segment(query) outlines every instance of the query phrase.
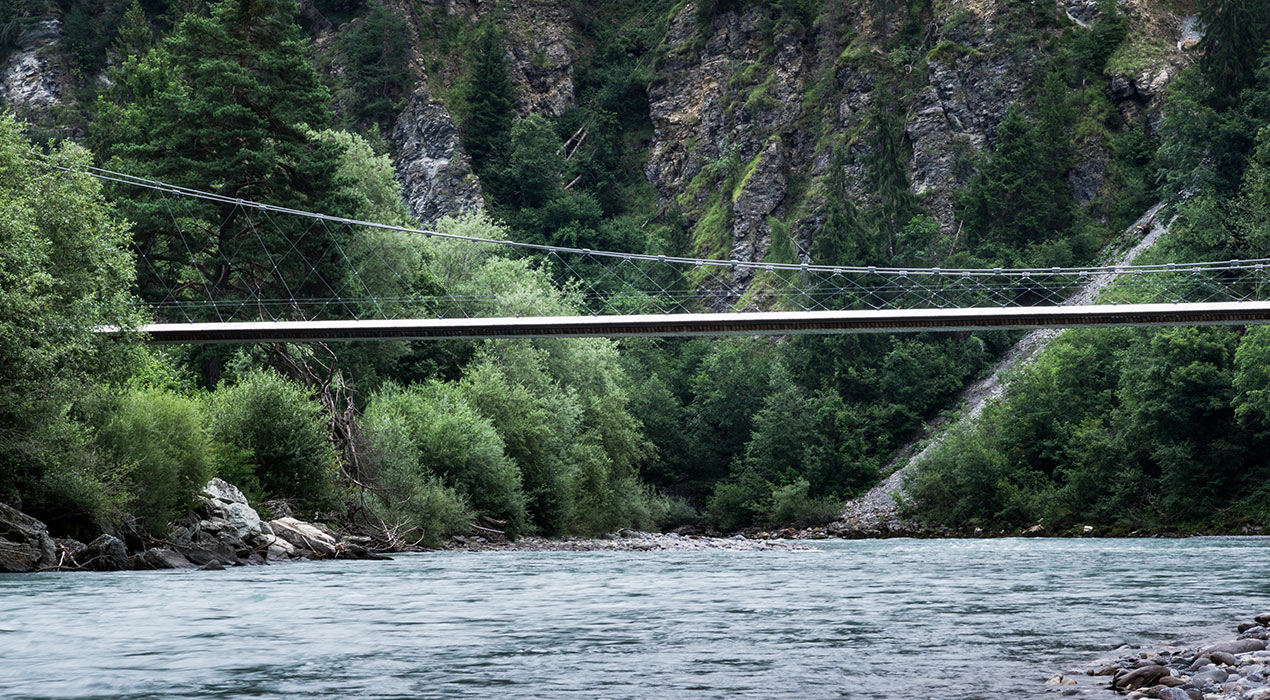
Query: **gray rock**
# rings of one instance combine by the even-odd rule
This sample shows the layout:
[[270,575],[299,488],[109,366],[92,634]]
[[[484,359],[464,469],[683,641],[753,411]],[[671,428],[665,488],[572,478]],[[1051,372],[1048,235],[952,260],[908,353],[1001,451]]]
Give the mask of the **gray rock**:
[[294,518],[281,518],[269,522],[275,535],[288,542],[296,548],[310,551],[318,555],[334,557],[337,553],[335,538],[312,524],[301,521]]
[[265,534],[263,530],[264,525],[255,510],[246,504],[233,503],[225,505],[225,519],[236,537],[245,541],[251,541],[259,538]]
[[1219,684],[1223,683],[1228,679],[1229,675],[1225,670],[1215,667],[1207,670],[1202,670],[1193,675],[1191,679],[1191,683],[1201,683],[1210,682],[1214,684]]
[[[421,87],[412,94],[406,108],[400,115],[392,132],[396,153],[395,166],[407,206],[422,225],[429,226],[442,217],[483,210],[484,205],[480,183],[473,172],[467,155],[462,148],[459,132],[450,115],[439,101],[432,100],[425,88]],[[290,517],[290,508],[285,511],[274,509],[279,517]]]
[[125,545],[122,541],[110,534],[103,534],[89,543],[83,555],[82,565],[87,568],[100,571],[116,571],[131,568]]
[[224,566],[219,561],[211,560],[198,567],[199,570],[206,571],[219,571],[224,569]]
[[1190,700],[1190,696],[1186,691],[1179,688],[1167,687],[1158,692],[1156,696],[1159,700]]
[[511,23],[508,32],[507,50],[510,77],[516,89],[517,111],[522,114],[535,113],[554,118],[560,116],[575,103],[572,47],[575,43],[571,14],[566,7],[557,3],[523,3],[517,9],[519,20]]
[[161,569],[179,569],[194,568],[193,564],[181,553],[168,548],[152,548],[144,551],[136,558],[137,568]]
[[[1069,185],[1076,202],[1082,206],[1086,206],[1092,203],[1103,185],[1105,172],[1109,159],[1108,153],[1100,148],[1084,155],[1082,159],[1068,174]],[[1086,526],[1087,531],[1092,533],[1092,527]]]
[[1159,679],[1170,673],[1166,667],[1156,664],[1151,664],[1116,675],[1113,680],[1113,687],[1125,690],[1133,690],[1156,684]]
[[1235,656],[1227,652],[1221,651],[1213,651],[1208,654],[1208,657],[1213,663],[1232,666],[1237,666],[1239,663]]
[[52,538],[48,535],[47,528],[42,522],[6,505],[0,504],[0,572],[16,573],[33,571],[57,565],[56,546]]
[[1261,651],[1266,649],[1266,642],[1261,640],[1253,639],[1242,639],[1213,645],[1203,648],[1200,653],[1203,655],[1216,651],[1225,652],[1231,654],[1238,654],[1255,651]]
[[[217,543],[235,551],[263,546],[273,535],[238,488],[216,477],[209,482],[200,495],[202,500],[199,511],[208,516],[188,526],[178,525],[172,541],[180,547],[186,546],[207,548],[211,544]],[[234,563],[226,560],[218,556],[225,563]]]
[[70,76],[62,58],[63,53],[55,50],[61,39],[61,21],[55,17],[48,17],[24,27],[15,40],[16,49],[9,58],[7,65],[0,69],[0,102],[22,113],[33,114],[45,113],[63,101],[63,88]]
[[222,542],[210,541],[196,545],[181,550],[182,554],[195,565],[202,566],[212,562],[224,565],[233,565],[238,563],[239,557],[236,549]]
[[248,501],[243,493],[235,486],[217,477],[209,481],[200,495],[206,499],[210,499],[223,504],[235,504],[248,505]]
[[1267,640],[1267,628],[1260,625],[1259,625],[1243,630],[1239,637],[1241,639],[1248,639]]
[[78,567],[85,551],[87,550],[87,545],[77,540],[69,538],[55,538],[56,554],[57,565],[68,567]]

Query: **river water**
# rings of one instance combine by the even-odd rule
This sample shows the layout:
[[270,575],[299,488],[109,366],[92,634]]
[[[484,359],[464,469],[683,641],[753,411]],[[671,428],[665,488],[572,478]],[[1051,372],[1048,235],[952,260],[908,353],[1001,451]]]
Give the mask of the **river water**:
[[[392,562],[310,562],[206,572],[54,573],[0,577],[0,698],[775,698],[1000,699],[1058,697],[1042,681],[1057,672],[1078,668],[1122,643],[1231,637],[1230,625],[1270,608],[1270,578],[1265,577],[1269,539],[1197,538],[1182,540],[900,540],[819,542],[815,552],[433,553],[402,555]],[[1081,678],[1080,693],[1088,697],[1112,697],[1091,679]]]

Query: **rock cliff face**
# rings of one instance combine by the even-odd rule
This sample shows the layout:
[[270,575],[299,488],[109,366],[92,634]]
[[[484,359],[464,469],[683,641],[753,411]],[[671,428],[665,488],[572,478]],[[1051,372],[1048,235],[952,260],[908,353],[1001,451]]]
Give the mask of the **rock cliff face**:
[[407,205],[422,225],[427,226],[444,216],[481,210],[483,206],[481,187],[461,146],[459,131],[443,105],[431,98],[425,88],[420,87],[410,98],[407,106],[398,119],[391,136],[396,150],[395,163]]
[[[884,50],[895,26],[867,3],[828,4],[808,27],[776,24],[761,5],[740,13],[728,12],[701,23],[694,2],[686,3],[670,22],[649,93],[653,137],[645,174],[663,197],[680,203],[692,224],[698,254],[760,260],[770,247],[769,217],[791,224],[795,239],[806,244],[821,224],[817,212],[827,197],[815,183],[840,166],[851,198],[867,207],[875,195],[868,184],[866,162],[872,150],[869,119],[879,95],[901,102],[903,150],[910,189],[946,233],[956,227],[953,194],[972,178],[974,157],[993,145],[995,129],[1012,103],[1025,99],[1044,58],[1043,38],[1054,32],[1006,3],[962,0],[941,4],[926,23],[919,53]],[[1133,38],[1118,65],[1126,68],[1090,90],[1106,90],[1127,121],[1156,114],[1162,88],[1186,60],[1177,47],[1184,32],[1182,19],[1145,0],[1121,2]],[[1093,142],[1082,149],[1083,158],[1071,175],[1073,194],[1083,206],[1093,202],[1101,189],[1108,156],[1105,146]],[[1066,0],[1065,12],[1082,27],[1098,20],[1096,2]],[[748,280],[735,278],[726,281],[734,293]]]
[[[894,48],[902,18],[864,0],[825,3],[805,18],[792,20],[762,3],[735,3],[744,9],[702,17],[696,1],[687,0],[670,14],[649,88],[649,118],[653,129],[644,172],[665,203],[683,210],[692,231],[691,247],[702,256],[761,260],[770,250],[770,219],[786,223],[804,255],[821,224],[823,203],[844,193],[827,193],[824,183],[833,168],[840,168],[848,197],[864,207],[875,203],[866,165],[873,149],[870,132],[879,94],[891,101],[902,127],[900,150],[910,189],[947,233],[956,227],[953,194],[972,177],[974,157],[992,145],[996,127],[1011,103],[1024,99],[1047,55],[1046,40],[1058,31],[1004,0],[955,0],[935,4],[920,19],[921,29],[908,47]],[[592,50],[574,22],[587,9],[559,0],[385,0],[384,7],[402,18],[413,44],[409,63],[415,85],[387,134],[410,208],[426,225],[442,216],[481,208],[481,190],[462,148],[449,97],[463,76],[463,46],[450,46],[445,57],[435,53],[440,34],[480,22],[495,22],[503,31],[518,113],[559,116],[576,103],[575,72]],[[1104,83],[1087,88],[1110,99],[1126,121],[1156,121],[1162,89],[1188,61],[1186,50],[1199,38],[1194,18],[1175,15],[1160,0],[1120,0],[1131,37],[1111,60]],[[26,115],[40,115],[69,100],[75,91],[57,14],[27,22],[0,73],[0,101]],[[1110,154],[1106,143],[1081,144],[1082,159],[1069,175],[1073,194],[1085,206],[1098,200]],[[306,0],[301,14],[333,79],[341,76],[336,39],[353,24],[332,22]],[[1095,0],[1056,0],[1062,13],[1079,27],[1092,27],[1100,20]],[[751,280],[747,271],[711,281],[730,300],[738,299]]]
[[64,92],[67,87],[69,73],[64,55],[57,50],[61,37],[61,21],[54,17],[42,19],[24,28],[17,37],[15,49],[0,73],[0,104],[6,105],[26,117],[40,116],[56,105],[62,103]]

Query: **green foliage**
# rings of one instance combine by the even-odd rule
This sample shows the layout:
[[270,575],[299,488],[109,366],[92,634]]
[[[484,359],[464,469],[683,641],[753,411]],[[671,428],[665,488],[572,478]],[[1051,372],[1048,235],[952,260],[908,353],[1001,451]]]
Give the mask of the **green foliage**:
[[409,26],[406,19],[387,7],[382,1],[371,2],[369,13],[339,35],[339,48],[347,60],[346,83],[354,97],[353,116],[358,120],[367,120],[383,124],[396,118],[399,105],[414,78],[407,63],[410,47]]
[[1000,263],[1018,261],[1018,251],[1066,233],[1073,220],[1073,202],[1064,176],[1068,161],[1044,144],[1063,140],[1041,129],[1055,127],[1063,112],[1055,105],[1041,114],[1045,127],[1030,121],[1016,104],[1009,110],[997,129],[997,145],[968,189],[960,196],[961,213],[968,236],[979,257]]
[[64,531],[118,516],[122,503],[118,474],[91,454],[86,429],[74,419],[84,402],[98,394],[105,383],[120,380],[136,355],[130,339],[106,340],[92,330],[100,325],[135,327],[139,322],[129,290],[134,278],[126,225],[102,194],[99,183],[82,171],[91,162],[86,151],[69,144],[47,154],[48,163],[65,171],[34,163],[31,148],[12,115],[0,114],[0,300],[0,478],[0,499],[21,504],[26,511]]
[[[115,38],[128,6],[121,0],[72,0],[66,9],[62,25],[64,40],[74,60],[76,69],[83,75],[90,76],[100,71],[107,58],[107,47]],[[131,21],[136,21],[135,15]]]
[[1270,32],[1270,4],[1246,0],[1202,0],[1198,9],[1203,28],[1203,35],[1199,47],[1203,53],[1200,65],[1207,83],[1212,89],[1210,104],[1219,109],[1230,106],[1240,98],[1241,92],[1252,84],[1253,73],[1259,62],[1258,57]]
[[234,469],[221,468],[221,476],[253,496],[294,499],[307,509],[331,509],[339,506],[337,479],[339,473],[338,458],[330,440],[322,407],[304,388],[269,370],[251,370],[238,377],[234,385],[221,385],[210,397],[210,432],[216,440],[240,451],[244,460]]
[[484,176],[488,168],[498,162],[506,147],[514,114],[514,99],[502,37],[493,25],[487,24],[477,33],[470,50],[468,73],[465,80],[462,143],[477,173]]
[[765,515],[771,511],[772,485],[751,471],[743,471],[734,480],[720,481],[715,484],[706,505],[707,512],[713,521],[722,529],[726,531],[736,530],[762,522]]
[[110,403],[97,429],[96,440],[105,457],[121,469],[132,497],[131,509],[146,530],[160,536],[166,533],[168,523],[184,514],[193,506],[195,496],[213,476],[215,456],[199,401],[166,390],[131,390]]
[[[390,483],[405,484],[410,488],[393,496],[399,500],[410,495],[419,484],[426,484],[430,478],[438,478],[479,512],[506,523],[507,531],[514,536],[523,532],[526,526],[525,500],[517,467],[504,453],[503,442],[491,423],[477,412],[452,385],[433,382],[404,388],[389,384],[372,396],[364,417],[369,444]],[[419,523],[439,516],[421,512],[414,516]],[[448,510],[442,523],[455,523]],[[439,532],[435,526],[424,532]]]
[[564,391],[547,372],[543,353],[529,344],[509,344],[496,349],[487,347],[467,369],[459,388],[466,401],[494,426],[504,445],[504,452],[519,468],[531,522],[542,533],[556,535],[566,531],[570,505],[571,476],[576,469],[577,444],[575,439],[582,429],[582,408],[575,393]]
[[1059,528],[1082,522],[1125,528],[1198,525],[1244,515],[1264,520],[1267,513],[1239,497],[1255,492],[1266,471],[1254,457],[1265,445],[1256,365],[1264,342],[1260,331],[1241,338],[1227,329],[1177,328],[1153,332],[1118,330],[1069,332],[1007,384],[1008,400],[989,406],[974,428],[962,428],[945,437],[919,466],[907,487],[916,514],[930,521],[965,527],[982,524],[1021,525],[1042,520]]
[[[299,6],[290,0],[218,0],[205,13],[185,13],[169,37],[147,55],[126,60],[113,75],[114,85],[100,100],[92,140],[119,170],[239,197],[332,214],[351,213],[338,175],[340,152],[336,143],[315,141],[313,133],[330,125],[329,95],[306,58],[310,49],[294,19]],[[285,218],[258,227],[248,213],[232,204],[186,202],[176,213],[162,194],[142,194],[135,190],[120,191],[122,208],[135,225],[136,244],[151,262],[139,270],[141,295],[156,301],[168,296],[204,302],[252,292],[282,298],[324,297],[341,285],[345,268],[333,251],[345,233],[338,227],[311,229],[302,220]],[[270,266],[258,265],[262,244],[289,251]],[[175,215],[182,235],[170,235]]]
[[842,517],[842,503],[835,498],[816,498],[809,495],[809,483],[804,479],[799,478],[784,486],[775,487],[772,491],[772,508],[767,517],[769,525],[802,527],[823,525]]

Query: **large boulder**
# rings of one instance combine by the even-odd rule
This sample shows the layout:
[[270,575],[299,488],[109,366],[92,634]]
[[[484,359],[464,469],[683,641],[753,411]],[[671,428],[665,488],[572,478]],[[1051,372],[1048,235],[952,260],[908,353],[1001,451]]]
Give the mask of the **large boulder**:
[[101,571],[115,571],[129,569],[130,565],[125,544],[118,538],[109,534],[102,534],[88,544],[87,548],[83,554],[81,564],[86,568]]
[[43,568],[51,567],[57,565],[55,543],[48,533],[47,528],[42,522],[6,505],[0,504],[0,572],[16,573],[33,571]]
[[151,548],[138,555],[135,563],[138,568],[161,569],[178,569],[193,568],[194,564],[179,552],[169,548]]
[[201,494],[206,509],[211,516],[208,521],[214,520],[216,529],[229,529],[233,535],[245,542],[252,543],[267,534],[262,528],[262,521],[258,514],[249,504],[246,498],[238,488],[218,478],[214,478],[207,485]]
[[1200,650],[1200,656],[1209,655],[1214,652],[1224,652],[1228,654],[1238,654],[1266,650],[1266,641],[1255,639],[1239,639],[1237,640],[1211,645]]
[[314,525],[291,517],[275,519],[269,523],[275,535],[291,544],[297,549],[308,550],[322,557],[334,557],[337,553],[337,541],[333,536]]

